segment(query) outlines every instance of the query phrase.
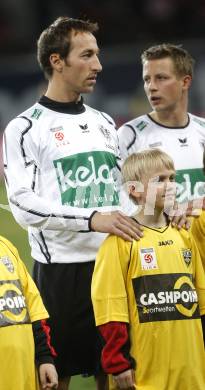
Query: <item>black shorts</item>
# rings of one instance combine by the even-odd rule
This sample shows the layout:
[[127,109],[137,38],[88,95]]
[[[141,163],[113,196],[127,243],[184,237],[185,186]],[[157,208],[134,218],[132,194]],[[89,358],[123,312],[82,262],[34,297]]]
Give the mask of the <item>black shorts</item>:
[[96,375],[101,372],[100,359],[101,349],[102,347],[100,337],[95,326],[94,316],[91,299],[91,280],[94,266],[94,262],[63,264],[56,263],[54,264],[43,264],[36,261],[34,264],[33,277],[39,289],[44,303],[50,316],[47,322],[50,326],[51,330],[51,343],[55,349],[58,355],[55,361],[57,371],[60,379],[70,376],[80,374]]

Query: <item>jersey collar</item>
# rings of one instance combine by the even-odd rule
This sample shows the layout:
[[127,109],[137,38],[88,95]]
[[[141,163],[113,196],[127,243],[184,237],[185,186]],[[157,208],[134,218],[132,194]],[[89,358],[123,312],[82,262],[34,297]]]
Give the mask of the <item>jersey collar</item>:
[[38,103],[49,109],[60,113],[76,115],[85,112],[85,107],[83,103],[83,97],[77,102],[58,102],[51,99],[44,95],[40,98],[40,99]]

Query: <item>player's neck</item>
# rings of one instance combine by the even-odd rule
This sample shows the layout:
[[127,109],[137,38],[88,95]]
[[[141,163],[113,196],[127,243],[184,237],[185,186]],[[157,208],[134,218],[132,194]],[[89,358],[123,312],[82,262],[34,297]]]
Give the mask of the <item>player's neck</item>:
[[46,96],[51,99],[58,102],[77,102],[80,98],[80,94],[68,89],[65,83],[61,83],[60,81],[52,80],[53,81],[49,81],[48,87],[46,92],[45,95]]
[[142,210],[133,217],[141,224],[148,227],[157,228],[162,227],[167,225],[167,219],[162,208],[162,210],[154,210],[154,214],[152,215],[148,215],[145,209],[142,206]]
[[170,111],[166,110],[168,111],[161,111],[159,112],[153,111],[149,114],[154,121],[164,126],[176,128],[179,127],[185,127],[188,123],[188,115],[187,111],[183,111],[183,110],[176,112]]

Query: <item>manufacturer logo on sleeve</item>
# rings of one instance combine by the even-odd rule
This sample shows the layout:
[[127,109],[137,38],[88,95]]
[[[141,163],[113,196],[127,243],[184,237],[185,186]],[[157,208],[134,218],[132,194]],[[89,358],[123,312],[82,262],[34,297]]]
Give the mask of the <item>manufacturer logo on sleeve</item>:
[[141,264],[142,270],[149,270],[158,269],[158,266],[156,256],[154,249],[155,248],[141,248],[140,250],[140,254]]

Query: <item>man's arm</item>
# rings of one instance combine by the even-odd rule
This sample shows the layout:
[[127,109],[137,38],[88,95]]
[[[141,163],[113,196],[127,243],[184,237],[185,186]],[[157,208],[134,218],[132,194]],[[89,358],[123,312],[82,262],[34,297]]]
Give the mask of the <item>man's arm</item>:
[[[87,208],[72,207],[67,205],[60,205],[54,200],[44,198],[34,191],[38,173],[38,147],[33,140],[28,140],[25,135],[27,131],[29,122],[23,118],[16,118],[8,127],[4,136],[4,143],[3,147],[4,153],[4,165],[8,198],[12,212],[17,222],[24,227],[32,226],[42,229],[56,230],[85,231],[90,231],[92,230],[105,233],[114,233],[125,239],[130,240],[134,238],[139,239],[141,235],[141,230],[136,223],[119,212],[110,212],[105,214],[93,209]],[[46,177],[40,176],[39,180],[43,181],[52,173],[47,172]],[[94,216],[93,211],[97,211]],[[48,191],[50,190],[48,184]]]

